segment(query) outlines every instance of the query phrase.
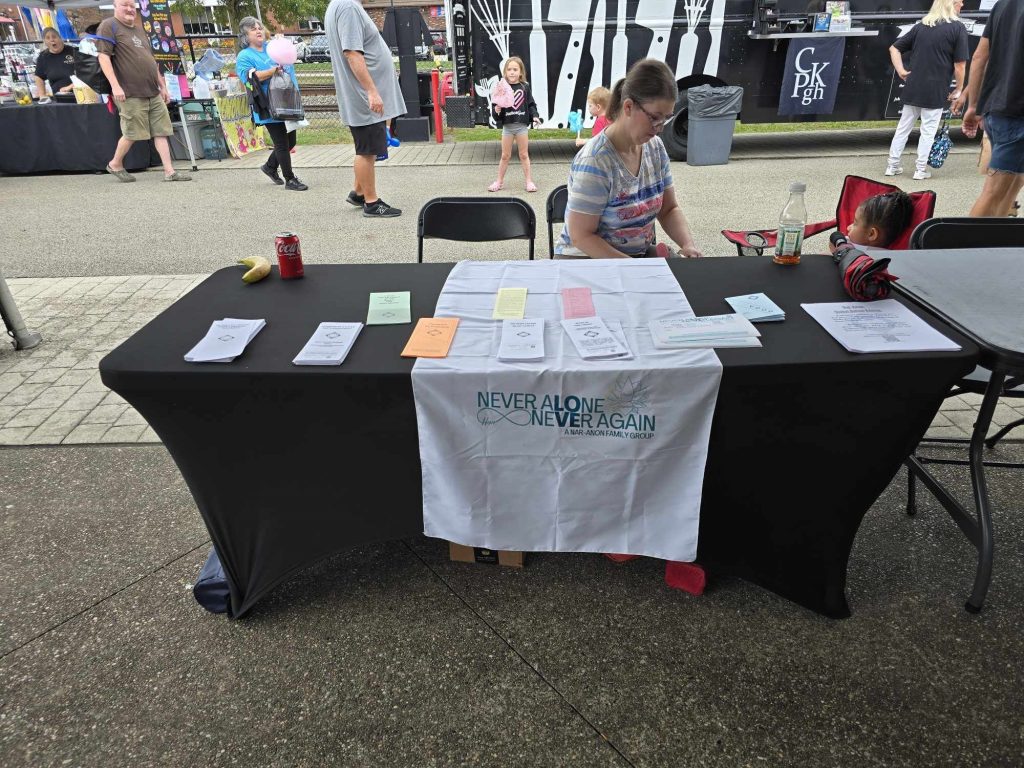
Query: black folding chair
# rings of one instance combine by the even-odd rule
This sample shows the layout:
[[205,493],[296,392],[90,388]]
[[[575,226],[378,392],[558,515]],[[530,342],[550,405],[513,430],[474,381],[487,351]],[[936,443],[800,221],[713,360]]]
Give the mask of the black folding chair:
[[548,233],[549,249],[549,258],[554,259],[554,229],[553,225],[557,223],[564,223],[565,219],[565,211],[567,203],[567,185],[561,185],[552,190],[547,199],[546,206],[546,217]]
[[[977,248],[1024,247],[1024,219],[1005,217],[939,217],[926,220],[917,226],[911,236],[910,247],[916,250],[932,250]],[[956,384],[946,397],[967,393],[984,395],[989,382],[990,370],[979,366]],[[1010,375],[1005,380],[999,394],[1001,398],[1024,398],[1024,376]],[[1024,424],[1024,419],[1019,419],[1003,427],[985,439],[985,446],[991,449],[1010,431]],[[908,514],[915,514],[914,489],[915,475],[911,472],[909,476]],[[958,438],[925,438],[921,442],[965,444],[971,441]],[[924,459],[925,462],[967,465],[968,461],[951,459]],[[998,466],[1024,468],[1024,463],[998,462]]]
[[[568,197],[567,185],[561,185],[552,190],[547,199],[546,208],[546,215],[549,245],[549,258],[554,259],[554,224],[564,223]],[[655,235],[653,243],[658,242]]]
[[423,240],[428,239],[441,239],[466,242],[480,242],[525,239],[529,241],[529,259],[534,260],[536,220],[532,207],[523,200],[512,197],[505,198],[483,197],[440,197],[428,201],[419,212],[417,229],[418,243],[418,262],[423,263]]

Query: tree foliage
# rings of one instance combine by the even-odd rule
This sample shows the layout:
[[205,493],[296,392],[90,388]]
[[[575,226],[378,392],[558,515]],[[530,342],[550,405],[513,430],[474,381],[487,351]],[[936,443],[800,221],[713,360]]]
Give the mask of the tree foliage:
[[[300,19],[311,17],[322,19],[329,0],[259,0],[260,11],[266,28],[270,33],[279,32],[283,27],[295,25]],[[221,4],[211,9],[220,24],[227,25],[234,32],[238,32],[238,21],[247,16],[257,16],[255,0],[220,0]],[[186,17],[194,17],[206,15],[203,0],[176,0],[172,10],[180,13]]]

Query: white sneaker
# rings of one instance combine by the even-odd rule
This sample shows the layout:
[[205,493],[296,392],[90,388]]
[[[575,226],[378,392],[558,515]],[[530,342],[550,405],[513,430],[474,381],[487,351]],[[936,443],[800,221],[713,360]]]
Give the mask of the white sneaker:
[[884,173],[885,176],[894,176],[902,174],[903,170],[902,166],[893,166],[889,165],[886,169]]
[[931,178],[931,173],[927,171],[921,170],[916,170],[912,178],[915,180],[925,180]]

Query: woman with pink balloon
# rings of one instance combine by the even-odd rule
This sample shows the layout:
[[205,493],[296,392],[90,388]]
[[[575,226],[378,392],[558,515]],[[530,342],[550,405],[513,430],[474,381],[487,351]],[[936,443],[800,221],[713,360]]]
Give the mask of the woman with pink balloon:
[[[266,106],[269,102],[269,80],[279,72],[288,73],[297,89],[298,85],[293,66],[298,57],[294,44],[283,38],[276,38],[265,44],[265,32],[260,21],[254,17],[248,16],[239,21],[239,41],[240,51],[236,59],[236,74],[249,91],[254,124],[265,127],[275,146],[272,155],[260,170],[276,184],[285,186],[288,190],[303,191],[309,188],[295,176],[292,169],[290,152],[296,143],[296,131],[288,131],[285,122],[271,117]],[[254,92],[250,74],[256,82],[259,93]]]

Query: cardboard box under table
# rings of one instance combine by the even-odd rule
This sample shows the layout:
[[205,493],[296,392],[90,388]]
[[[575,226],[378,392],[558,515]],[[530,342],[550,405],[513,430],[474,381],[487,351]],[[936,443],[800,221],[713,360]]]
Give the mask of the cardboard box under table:
[[450,560],[458,562],[488,564],[496,564],[509,567],[522,568],[524,564],[524,553],[520,551],[501,551],[482,548],[476,548],[449,542],[449,554]]

